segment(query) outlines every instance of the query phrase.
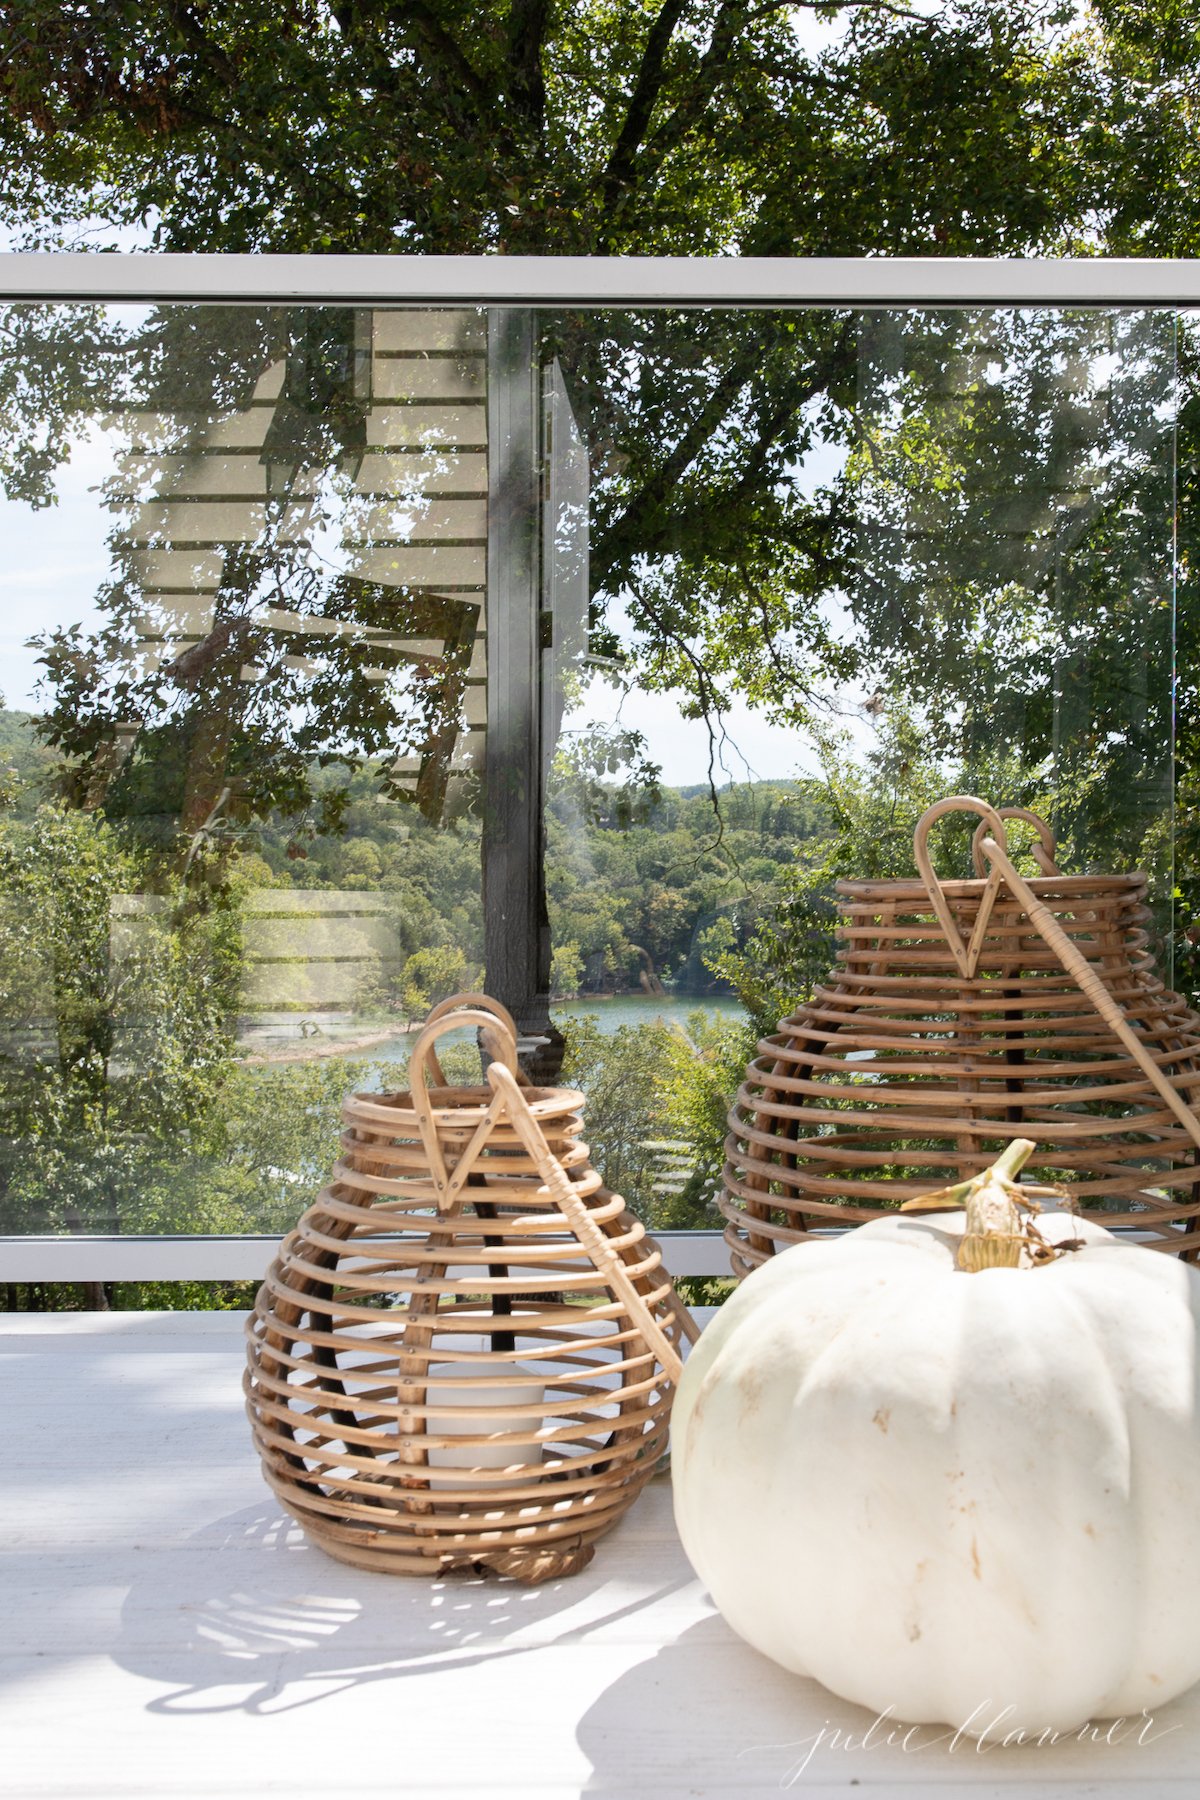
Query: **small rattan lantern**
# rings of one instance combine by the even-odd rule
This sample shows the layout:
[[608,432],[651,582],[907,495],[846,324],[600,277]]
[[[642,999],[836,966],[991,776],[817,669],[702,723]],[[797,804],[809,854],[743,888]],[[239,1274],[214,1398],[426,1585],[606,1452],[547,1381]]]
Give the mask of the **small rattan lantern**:
[[[913,840],[919,881],[838,882],[844,909],[839,961],[826,983],[759,1048],[731,1111],[722,1204],[734,1270],[738,1276],[823,1227],[861,1223],[904,1201],[978,1172],[1018,1136],[1039,1142],[1035,1180],[1064,1185],[1083,1214],[1107,1226],[1140,1226],[1155,1247],[1194,1258],[1200,1245],[1200,1019],[1157,979],[1147,937],[1146,879],[1142,874],[1063,876],[1054,865],[1054,838],[1043,821],[1023,809],[996,809],[973,797],[954,797],[928,809]],[[974,811],[983,818],[973,840],[977,879],[939,882],[927,848],[930,826],[947,811]],[[1026,880],[1009,858],[1004,819],[1032,823],[1039,876]]]
[[[376,1570],[422,1574],[470,1564],[532,1583],[581,1568],[650,1478],[666,1446],[669,1408],[681,1365],[681,1340],[696,1335],[651,1238],[589,1164],[577,1090],[530,1088],[519,1073],[514,1022],[496,1002],[472,994],[437,1007],[413,1048],[409,1092],[353,1095],[344,1106],[343,1154],[328,1186],[281,1245],[248,1324],[247,1406],[266,1481],[315,1544],[341,1560]],[[445,1081],[433,1047],[441,1034],[465,1025],[477,1027],[491,1061],[485,1086],[451,1087]]]

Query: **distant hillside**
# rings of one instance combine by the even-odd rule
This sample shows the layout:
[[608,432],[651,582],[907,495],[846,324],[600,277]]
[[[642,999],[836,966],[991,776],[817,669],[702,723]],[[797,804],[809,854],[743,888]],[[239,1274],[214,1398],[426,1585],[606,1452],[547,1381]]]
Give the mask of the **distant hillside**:
[[34,716],[28,712],[0,707],[0,787],[10,793],[9,804],[18,816],[30,816],[38,804],[53,793],[57,756],[41,739],[33,728]]
[[[780,778],[765,778],[755,781],[735,781],[731,779],[717,785],[716,790],[719,796],[726,795],[736,790],[762,791],[768,789],[784,792],[792,791],[801,792],[809,785],[801,780]],[[707,798],[710,794],[709,784],[705,782],[672,787],[670,791],[682,798],[688,799],[703,796]]]

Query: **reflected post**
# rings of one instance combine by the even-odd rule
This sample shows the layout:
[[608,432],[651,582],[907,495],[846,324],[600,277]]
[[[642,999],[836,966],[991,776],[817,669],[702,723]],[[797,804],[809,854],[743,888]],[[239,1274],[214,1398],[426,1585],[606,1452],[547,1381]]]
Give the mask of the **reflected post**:
[[488,315],[488,386],[487,705],[482,862],[486,979],[489,992],[510,1009],[522,1032],[551,1040],[528,1064],[537,1080],[553,1080],[561,1063],[562,1038],[549,1019],[550,933],[544,877],[543,709],[541,692],[540,443],[541,388],[533,314],[528,309],[495,308]]

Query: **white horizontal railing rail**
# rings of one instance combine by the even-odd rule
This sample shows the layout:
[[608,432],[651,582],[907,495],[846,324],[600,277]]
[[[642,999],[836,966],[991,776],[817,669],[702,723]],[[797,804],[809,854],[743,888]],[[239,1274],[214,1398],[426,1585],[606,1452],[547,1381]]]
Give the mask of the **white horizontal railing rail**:
[[10,253],[0,255],[0,299],[43,300],[405,304],[568,306],[573,308],[721,306],[725,307],[1088,306],[1151,308],[1200,308],[1200,259],[1077,258],[1073,259],[840,258],[432,256]]
[[[94,1235],[0,1237],[0,1282],[261,1281],[280,1244],[280,1238],[266,1235]],[[730,1276],[729,1251],[720,1230],[656,1232],[666,1265],[674,1276]]]
[[[264,1235],[107,1236],[65,1235],[0,1238],[0,1283],[199,1281],[262,1281],[282,1239]],[[653,1234],[672,1277],[731,1277],[729,1248],[720,1230],[666,1230]],[[1161,1236],[1138,1228],[1118,1227],[1113,1234],[1129,1242],[1161,1242]],[[837,1237],[854,1228],[833,1226],[816,1230],[813,1237]],[[362,1248],[376,1240],[363,1240]]]

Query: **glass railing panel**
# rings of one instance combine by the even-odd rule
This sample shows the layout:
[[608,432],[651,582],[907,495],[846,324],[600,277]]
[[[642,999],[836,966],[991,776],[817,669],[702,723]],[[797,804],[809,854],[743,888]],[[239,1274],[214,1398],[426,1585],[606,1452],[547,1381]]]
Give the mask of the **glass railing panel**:
[[348,1086],[385,1086],[403,1076],[410,1025],[436,1000],[479,981],[483,959],[479,803],[487,725],[488,335],[485,315],[464,309],[8,307],[0,371],[10,402],[5,445],[8,626],[0,682],[9,777],[0,836],[0,1223],[6,1231],[276,1231],[317,1191],[336,1155],[339,1103]]
[[[0,346],[5,622],[0,641],[5,811],[0,816],[0,1231],[242,1232],[286,1227],[331,1166],[345,1089],[402,1083],[413,1023],[444,994],[482,981],[516,1013],[537,1076],[586,1085],[589,1139],[608,1180],[659,1226],[710,1226],[726,1108],[749,1048],[830,966],[837,877],[910,872],[912,821],[929,800],[957,788],[1050,812],[1068,869],[1148,867],[1164,969],[1170,953],[1176,318],[1167,312],[1117,310],[600,310],[231,306],[93,307],[8,306]],[[468,1033],[448,1055],[453,1073],[479,1072]],[[966,836],[947,832],[946,869],[965,867]]]
[[860,340],[858,395],[860,434],[853,453],[858,561],[851,601],[860,642],[892,730],[905,717],[919,730],[929,774],[1005,805],[1033,806],[1056,826],[1062,867],[1077,871],[1146,867],[1160,912],[1160,954],[1169,962],[1172,877],[1172,729],[1175,320],[1168,312],[965,310],[874,315]]

